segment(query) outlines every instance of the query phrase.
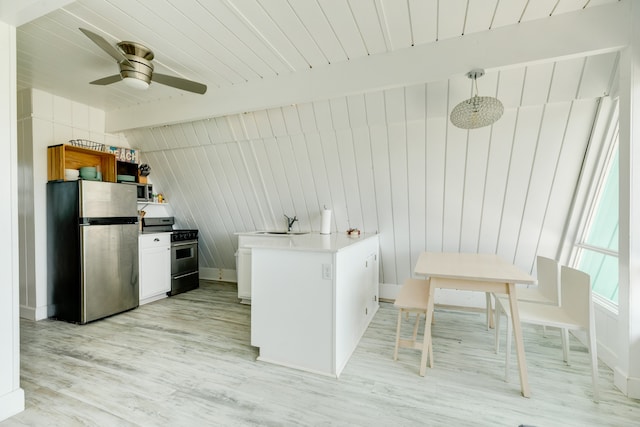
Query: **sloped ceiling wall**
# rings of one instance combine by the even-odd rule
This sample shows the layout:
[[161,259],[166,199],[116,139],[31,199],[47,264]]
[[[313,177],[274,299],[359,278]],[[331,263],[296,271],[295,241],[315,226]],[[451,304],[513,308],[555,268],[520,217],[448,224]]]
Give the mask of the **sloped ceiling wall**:
[[126,135],[131,145],[142,150],[144,160],[152,166],[152,182],[167,196],[180,226],[200,229],[201,267],[235,269],[236,232],[267,229],[280,231],[286,227],[284,215],[298,215],[298,229],[318,231],[322,206],[333,209],[332,230],[340,233],[352,227],[381,234],[381,283],[398,284],[411,275],[418,255],[423,250],[483,252],[496,253],[531,272],[537,255],[557,256],[601,95],[607,96],[615,78],[618,55],[614,53],[528,66],[490,73],[478,81],[480,95],[498,96],[506,106],[504,116],[493,126],[466,132],[451,125],[447,114],[457,102],[471,95],[471,84],[465,77],[284,107],[174,125],[128,131]]

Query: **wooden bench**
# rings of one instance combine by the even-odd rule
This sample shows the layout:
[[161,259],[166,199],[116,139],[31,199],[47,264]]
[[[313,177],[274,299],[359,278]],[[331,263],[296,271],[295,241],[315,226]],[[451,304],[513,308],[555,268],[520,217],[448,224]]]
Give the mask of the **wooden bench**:
[[[407,278],[401,288],[393,305],[399,309],[396,336],[396,340],[394,354],[394,360],[397,360],[399,348],[423,349],[424,341],[418,342],[417,337],[419,322],[422,314],[426,315],[430,291],[430,283],[428,279],[421,279]],[[403,313],[416,313],[416,318],[413,330],[412,339],[410,340],[400,338],[401,331],[402,317]],[[430,367],[433,367],[433,360],[432,345],[428,346]]]

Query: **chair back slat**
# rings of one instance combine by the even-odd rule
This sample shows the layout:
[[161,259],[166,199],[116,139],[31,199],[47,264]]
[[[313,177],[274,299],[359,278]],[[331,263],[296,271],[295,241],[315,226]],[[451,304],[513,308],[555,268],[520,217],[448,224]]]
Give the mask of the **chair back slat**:
[[540,294],[551,302],[556,305],[561,305],[561,294],[559,284],[560,274],[559,263],[553,259],[541,256],[537,256],[536,261],[536,269],[537,273],[538,287]]
[[562,306],[571,317],[581,324],[584,329],[590,328],[590,314],[592,310],[592,299],[590,277],[588,274],[573,268],[562,266],[561,271],[561,279],[560,286],[561,290]]

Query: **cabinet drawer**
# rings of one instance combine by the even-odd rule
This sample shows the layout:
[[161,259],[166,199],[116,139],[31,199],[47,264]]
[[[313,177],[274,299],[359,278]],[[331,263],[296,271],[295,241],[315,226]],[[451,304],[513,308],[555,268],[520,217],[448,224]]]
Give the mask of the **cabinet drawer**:
[[139,249],[153,248],[155,247],[170,246],[171,235],[170,231],[166,233],[162,233],[142,234],[139,237]]

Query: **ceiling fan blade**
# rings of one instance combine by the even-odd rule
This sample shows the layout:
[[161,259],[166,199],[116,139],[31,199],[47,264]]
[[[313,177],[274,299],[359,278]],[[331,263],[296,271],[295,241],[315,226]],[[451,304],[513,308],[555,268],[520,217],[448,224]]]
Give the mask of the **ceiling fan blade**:
[[122,80],[122,78],[120,74],[110,76],[106,77],[90,82],[90,84],[99,85],[106,85],[118,82]]
[[99,35],[88,30],[83,28],[79,28],[82,32],[104,51],[115,59],[119,63],[123,63],[128,66],[132,67],[132,65],[120,50],[117,49],[102,37]]
[[203,94],[207,91],[207,86],[203,84],[189,80],[184,79],[177,77],[163,74],[155,73],[155,71],[152,75],[152,81],[187,91],[193,92],[199,94]]

